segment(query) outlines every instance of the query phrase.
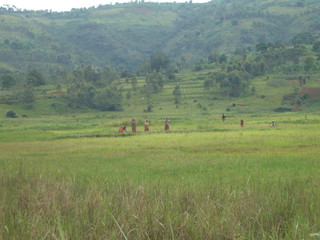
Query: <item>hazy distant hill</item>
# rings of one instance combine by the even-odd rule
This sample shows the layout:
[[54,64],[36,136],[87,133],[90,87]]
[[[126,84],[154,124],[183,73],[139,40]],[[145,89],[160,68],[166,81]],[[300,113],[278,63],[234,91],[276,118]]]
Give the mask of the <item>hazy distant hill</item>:
[[14,9],[0,8],[0,72],[25,70],[31,67],[35,67],[48,73],[63,69],[72,69],[76,66],[87,64],[101,66],[108,64],[118,69],[122,68],[130,70],[134,70],[155,51],[160,50],[164,51],[170,55],[172,59],[179,60],[182,56],[189,62],[193,62],[207,58],[210,52],[233,52],[238,49],[254,49],[259,42],[287,42],[299,33],[309,32],[317,38],[320,30],[320,2],[316,0],[214,0],[209,3],[202,4],[186,3],[132,3],[100,6],[96,8],[82,9],[75,9],[70,12],[60,13],[45,11],[22,11]]

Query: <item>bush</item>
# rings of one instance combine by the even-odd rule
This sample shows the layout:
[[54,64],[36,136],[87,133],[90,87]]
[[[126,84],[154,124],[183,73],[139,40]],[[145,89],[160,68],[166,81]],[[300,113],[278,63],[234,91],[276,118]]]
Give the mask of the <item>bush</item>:
[[17,116],[15,112],[13,111],[9,111],[6,113],[6,117],[11,118],[17,118]]
[[152,104],[148,104],[147,108],[147,112],[152,112],[153,108],[153,105]]
[[292,110],[292,108],[280,107],[276,108],[272,111],[277,112],[291,112]]

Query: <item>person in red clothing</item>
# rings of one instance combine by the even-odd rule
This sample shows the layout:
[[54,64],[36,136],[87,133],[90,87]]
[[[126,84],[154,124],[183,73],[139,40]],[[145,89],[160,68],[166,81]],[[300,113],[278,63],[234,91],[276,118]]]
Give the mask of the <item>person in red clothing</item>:
[[132,119],[131,125],[132,127],[132,132],[135,133],[136,133],[136,123],[135,119]]
[[240,121],[240,125],[242,129],[244,126],[244,122],[242,118]]
[[149,131],[149,122],[146,120],[144,124],[144,131],[147,132]]
[[126,129],[126,127],[125,126],[121,126],[119,129],[119,133],[122,133],[127,132]]
[[169,129],[169,121],[166,117],[165,124],[165,131],[168,131]]

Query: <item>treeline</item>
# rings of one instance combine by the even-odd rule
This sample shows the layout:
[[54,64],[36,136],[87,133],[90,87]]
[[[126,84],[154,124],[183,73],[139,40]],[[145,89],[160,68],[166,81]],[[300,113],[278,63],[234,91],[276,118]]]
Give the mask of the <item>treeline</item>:
[[238,97],[255,94],[255,87],[250,88],[250,84],[255,77],[261,76],[270,73],[311,73],[320,69],[320,41],[315,39],[309,32],[296,35],[288,43],[279,43],[261,42],[257,44],[254,51],[246,49],[237,49],[233,55],[219,54],[213,51],[209,56],[207,60],[203,60],[194,66],[194,71],[199,71],[205,69],[216,69],[209,73],[204,81],[203,87],[209,94],[214,95],[220,94],[226,97]]
[[[12,104],[19,103],[32,104],[37,100],[36,96],[36,92],[39,87],[47,84],[56,85],[56,90],[62,90],[62,85],[66,90],[66,94],[61,95],[69,107],[75,108],[86,107],[103,111],[117,111],[122,110],[123,100],[123,92],[121,80],[125,79],[126,82],[130,82],[132,87],[133,92],[137,90],[137,76],[141,77],[145,79],[145,83],[141,91],[145,95],[148,100],[148,111],[152,111],[151,100],[152,96],[161,92],[165,82],[170,81],[175,78],[174,73],[175,69],[170,61],[168,55],[160,51],[157,51],[139,67],[135,73],[130,72],[124,69],[120,73],[115,71],[115,69],[108,65],[102,68],[96,67],[89,64],[76,68],[73,72],[59,71],[59,69],[54,72],[55,78],[51,79],[38,70],[34,69],[30,69],[24,77],[19,73],[8,73],[0,74],[1,87],[3,91],[10,91],[11,94],[1,99],[2,103]],[[130,99],[130,94],[126,94],[126,98]]]
[[103,68],[106,63],[111,66],[119,72],[122,65],[129,71],[135,71],[145,59],[158,50],[167,52],[171,60],[177,62],[184,57],[187,64],[193,64],[200,59],[204,59],[213,50],[230,54],[237,48],[253,49],[258,42],[265,42],[269,43],[284,42],[291,38],[292,34],[307,30],[315,36],[319,35],[320,28],[319,21],[319,2],[314,0],[298,0],[281,2],[277,1],[257,0],[217,0],[202,4],[198,4],[188,0],[184,3],[153,3],[141,1],[134,1],[129,3],[109,5],[101,5],[97,7],[77,9],[73,9],[69,12],[35,11],[23,10],[8,6],[0,7],[0,28],[2,38],[0,42],[0,73],[13,69],[26,71],[33,67],[46,74],[55,70],[56,66],[71,71],[78,66],[91,65]]
[[[133,94],[143,94],[147,101],[146,111],[152,111],[154,95],[159,94],[168,82],[176,84],[172,92],[175,104],[180,104],[182,93],[176,73],[190,67],[186,63],[185,59],[181,58],[179,62],[174,62],[165,52],[157,51],[147,59],[134,71],[129,71],[123,67],[119,72],[108,65],[101,68],[90,64],[83,65],[70,72],[58,68],[48,75],[36,69],[31,69],[24,75],[18,72],[8,72],[0,74],[0,78],[2,90],[7,91],[13,90],[10,96],[0,101],[8,103],[24,103],[31,104],[36,101],[36,89],[40,86],[53,83],[59,91],[64,87],[65,92],[62,96],[68,106],[74,108],[87,107],[104,111],[122,111],[124,99],[130,100]],[[262,76],[269,73],[311,73],[320,69],[320,41],[307,32],[294,36],[288,43],[279,43],[261,42],[256,45],[254,50],[250,49],[238,49],[232,54],[220,53],[212,51],[206,59],[202,59],[196,64],[192,66],[193,72],[204,71],[208,72],[203,79],[203,88],[213,100],[216,96],[231,97],[241,97],[256,93],[251,84],[255,77]],[[131,89],[123,90],[123,81],[131,84]],[[137,89],[137,78],[144,80],[144,84]]]

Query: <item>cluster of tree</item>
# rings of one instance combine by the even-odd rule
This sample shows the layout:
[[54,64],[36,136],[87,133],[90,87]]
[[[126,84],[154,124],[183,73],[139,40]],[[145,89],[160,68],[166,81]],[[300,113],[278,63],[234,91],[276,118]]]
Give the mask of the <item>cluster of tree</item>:
[[[315,70],[319,67],[317,62],[320,58],[320,41],[315,39],[310,33],[303,33],[297,35],[291,40],[287,44],[277,43],[260,43],[256,45],[256,50],[260,55],[256,58],[259,58],[265,63],[266,67],[270,70],[274,69],[278,71],[280,70],[287,71],[305,71],[307,72]],[[291,63],[292,67],[288,68]]]
[[251,78],[249,74],[243,71],[235,70],[234,70],[230,72],[224,72],[220,71],[215,73],[211,73],[208,77],[204,82],[204,89],[209,92],[215,88],[215,87],[219,88],[219,92],[223,95],[227,97],[239,97],[248,93],[250,82],[250,78]]
[[[201,70],[205,68],[210,68],[215,70],[206,76],[203,87],[210,95],[219,93],[226,97],[240,97],[253,93],[253,88],[250,89],[251,79],[271,72],[280,71],[289,71],[288,66],[295,66],[293,69],[298,72],[308,72],[319,69],[320,49],[320,41],[314,38],[312,34],[308,33],[302,33],[293,37],[289,42],[280,43],[261,42],[255,45],[255,50],[243,48],[236,51],[232,54],[218,54],[217,50],[213,51],[206,60],[202,60],[195,66],[194,70]],[[77,68],[71,73],[63,71],[59,73],[67,85],[67,94],[65,98],[70,107],[80,107],[84,106],[105,111],[117,111],[122,109],[122,92],[120,78],[116,71],[108,65],[102,68],[93,67],[92,65],[85,65]],[[137,83],[136,75],[143,76],[145,80],[144,88],[140,90],[145,94],[147,102],[147,111],[152,111],[152,96],[161,92],[166,82],[175,80],[175,73],[186,66],[186,59],[182,57],[176,68],[174,68],[171,60],[167,54],[161,51],[158,51],[153,54],[139,67],[135,73],[122,69],[121,76],[131,82],[133,91],[135,91]],[[24,79],[23,84],[20,82],[15,74],[6,72],[0,75],[2,89],[9,90],[18,84],[21,90],[17,100],[27,103],[33,103],[36,99],[34,93],[34,89],[49,82],[42,72],[31,68],[21,79]],[[176,85],[172,93],[175,104],[180,104],[182,93],[180,85]],[[132,92],[128,92],[127,97],[129,100]],[[302,78],[301,85],[305,84]]]
[[[27,74],[23,83],[18,81],[17,79],[22,77],[18,77],[17,74],[9,73],[4,74],[0,76],[1,84],[3,90],[10,90],[14,88],[17,88],[21,90],[17,92],[16,96],[11,96],[13,97],[6,98],[6,102],[9,103],[15,102],[32,103],[36,100],[33,89],[38,86],[45,85],[47,82],[46,77],[39,71],[34,69],[30,69]],[[19,87],[16,86],[19,85]]]
[[7,90],[8,90],[12,87],[16,85],[16,81],[13,75],[11,74],[5,74],[1,76],[1,81],[2,89]]
[[139,73],[145,75],[145,80],[144,91],[147,101],[147,111],[152,111],[152,107],[153,107],[151,103],[152,95],[161,92],[165,82],[175,79],[174,71],[175,72],[173,67],[170,62],[168,55],[161,51],[158,51],[150,56],[149,60],[145,61],[141,67]]
[[249,94],[250,83],[250,79],[251,79],[257,76],[264,75],[266,71],[264,61],[247,56],[247,51],[243,50],[236,54],[229,57],[225,54],[220,55],[215,52],[211,53],[208,57],[208,63],[218,70],[214,71],[216,72],[209,73],[207,77],[204,82],[204,90],[210,94],[220,92],[220,94],[226,97],[238,97],[243,96]]
[[106,111],[117,111],[122,109],[122,98],[120,88],[119,76],[112,67],[106,66],[102,69],[98,68],[94,68],[90,65],[86,65],[75,70],[69,77],[68,82],[67,98],[68,102],[71,107],[79,107],[84,106],[101,110]]
[[174,80],[175,78],[175,74],[176,70],[172,63],[172,62],[169,56],[164,52],[160,50],[159,50],[154,53],[138,67],[137,72],[138,75],[144,75],[149,74],[153,72],[160,73],[168,80],[166,81]]
[[[76,108],[83,107],[87,107],[105,111],[117,111],[122,109],[122,93],[120,77],[116,71],[112,67],[108,65],[103,68],[94,67],[91,65],[84,65],[77,68],[71,73],[55,71],[56,75],[63,76],[64,80],[55,78],[51,81],[60,86],[58,82],[60,82],[67,86],[67,92],[65,99],[70,107]],[[173,68],[167,55],[161,51],[157,51],[145,62],[137,73],[133,73],[123,69],[121,75],[122,78],[126,78],[126,82],[131,82],[133,91],[136,90],[137,81],[136,74],[145,77],[145,84],[142,90],[148,102],[148,111],[152,110],[151,100],[153,95],[161,92],[165,82],[175,78]],[[23,78],[23,82],[19,82],[19,87],[20,91],[16,100],[29,104],[31,104],[36,101],[35,93],[34,89],[49,82],[41,71],[32,68]],[[9,90],[17,84],[16,77],[11,73],[0,75],[1,84],[3,90]],[[127,94],[127,98],[131,98],[131,94]]]
[[214,90],[217,89],[225,96],[233,97],[237,97],[251,93],[253,93],[249,91],[250,87],[250,79],[267,73],[283,71],[309,72],[319,68],[318,60],[320,59],[320,41],[315,39],[311,33],[302,33],[295,36],[287,43],[271,43],[261,42],[256,45],[255,50],[257,51],[249,51],[246,49],[242,49],[235,51],[234,55],[219,54],[215,51],[210,54],[207,61],[202,61],[193,69],[198,70],[210,67],[217,69],[214,73],[210,73],[204,83],[204,89],[210,93],[215,92]]

